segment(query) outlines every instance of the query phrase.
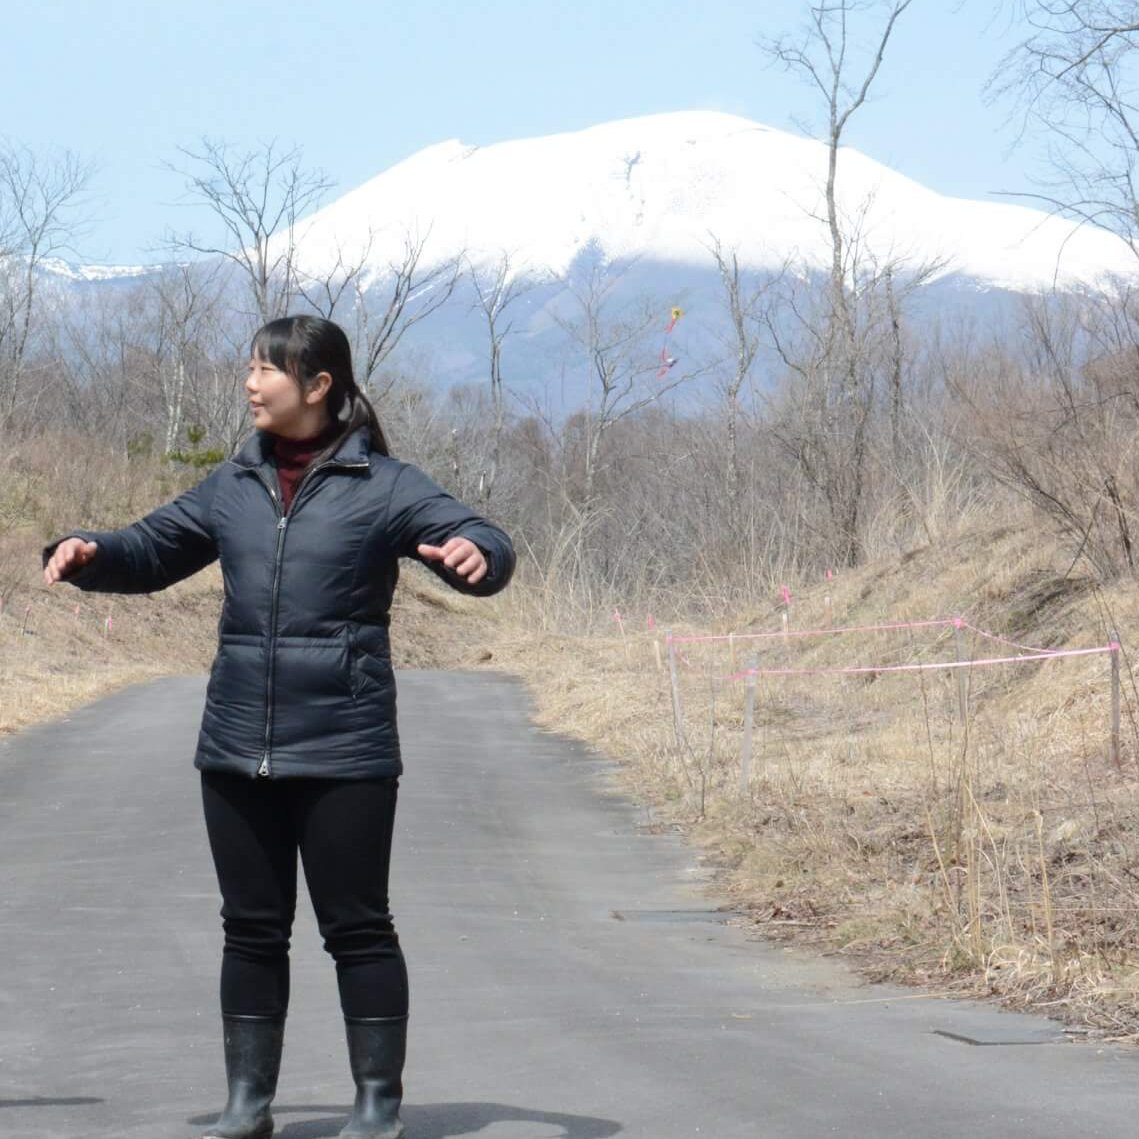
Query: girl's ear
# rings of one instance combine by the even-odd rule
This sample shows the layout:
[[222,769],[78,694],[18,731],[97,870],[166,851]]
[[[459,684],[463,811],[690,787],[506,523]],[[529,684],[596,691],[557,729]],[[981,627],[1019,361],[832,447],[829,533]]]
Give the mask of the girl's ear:
[[314,407],[326,399],[332,385],[332,378],[330,373],[321,371],[313,378],[304,394],[305,403]]

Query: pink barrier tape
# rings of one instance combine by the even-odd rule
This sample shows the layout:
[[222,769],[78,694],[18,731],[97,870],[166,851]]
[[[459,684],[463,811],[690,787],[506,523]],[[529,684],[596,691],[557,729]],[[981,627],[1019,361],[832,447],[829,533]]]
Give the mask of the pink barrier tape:
[[1045,653],[1053,651],[1040,646],[1029,646],[1000,636],[973,626],[963,619],[959,627],[968,630],[981,637],[991,641],[1031,653]]
[[729,682],[738,681],[751,676],[829,675],[842,674],[890,673],[979,667],[1105,654],[1118,651],[1119,645],[1113,642],[1109,645],[1085,649],[1049,651],[1019,656],[947,662],[876,666],[853,666],[803,669],[787,668],[757,668],[744,670],[719,679]]
[[825,636],[864,632],[888,631],[935,627],[952,627],[960,618],[953,619],[940,619],[912,622],[902,622],[862,626],[779,631],[775,632],[743,633],[727,635],[709,635],[675,636],[670,637],[673,643],[715,642],[733,640],[738,642],[743,640],[794,637],[804,637]]

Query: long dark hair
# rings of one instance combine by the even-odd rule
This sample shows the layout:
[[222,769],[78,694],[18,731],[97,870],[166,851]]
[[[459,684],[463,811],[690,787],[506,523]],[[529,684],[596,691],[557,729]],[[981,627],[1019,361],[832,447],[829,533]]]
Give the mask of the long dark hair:
[[251,354],[270,363],[288,375],[305,392],[319,373],[327,372],[332,380],[327,399],[327,406],[333,425],[338,429],[334,439],[322,452],[316,462],[335,452],[347,437],[361,427],[368,427],[371,449],[385,456],[391,453],[373,406],[354,380],[349,340],[342,328],[332,321],[317,316],[297,315],[279,318],[267,323],[256,332],[251,343]]

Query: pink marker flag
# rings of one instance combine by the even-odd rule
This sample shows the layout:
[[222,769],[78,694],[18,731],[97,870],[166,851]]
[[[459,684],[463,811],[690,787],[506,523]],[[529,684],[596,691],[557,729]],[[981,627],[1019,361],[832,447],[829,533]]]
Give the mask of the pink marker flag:
[[829,567],[826,571],[826,579],[829,583],[833,578],[833,571]]
[[652,632],[655,631],[656,625],[653,615],[649,612],[646,623],[648,631]]
[[784,605],[789,607],[791,603],[791,593],[787,585],[782,585],[782,591],[783,601]]

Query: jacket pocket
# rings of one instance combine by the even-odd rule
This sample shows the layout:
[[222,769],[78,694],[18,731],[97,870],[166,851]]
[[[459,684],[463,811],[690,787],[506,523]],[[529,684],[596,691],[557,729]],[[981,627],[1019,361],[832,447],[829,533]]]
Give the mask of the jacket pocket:
[[242,695],[259,684],[263,684],[263,639],[260,635],[223,633],[219,637],[218,648],[211,667],[206,697],[220,697]]
[[354,629],[349,631],[350,672],[353,699],[358,699],[363,696],[390,692],[393,686],[393,672],[389,658],[367,651]]
[[274,673],[274,703],[289,701],[308,703],[347,699],[353,696],[348,637],[342,635],[330,638],[290,636],[278,637],[275,646]]
[[220,636],[218,648],[210,673],[203,719],[203,726],[220,746],[235,753],[252,748],[263,734],[266,685],[266,664],[264,639],[260,635],[224,633]]
[[350,683],[350,689],[353,700],[358,699],[365,679],[361,661],[362,651],[358,644],[354,630],[350,628],[347,633],[348,643]]

